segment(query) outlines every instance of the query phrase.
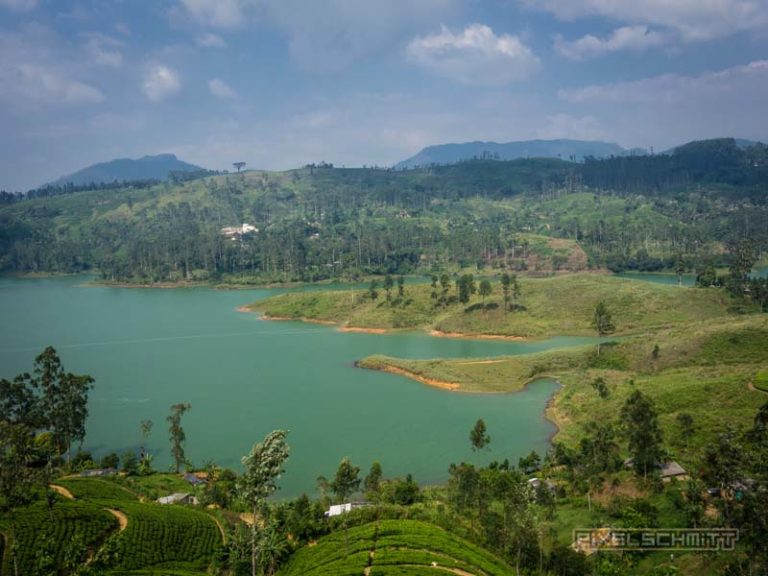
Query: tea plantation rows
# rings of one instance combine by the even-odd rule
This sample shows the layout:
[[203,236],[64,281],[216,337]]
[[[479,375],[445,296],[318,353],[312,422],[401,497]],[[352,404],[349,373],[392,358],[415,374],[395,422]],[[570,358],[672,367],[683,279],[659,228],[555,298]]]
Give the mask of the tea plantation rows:
[[359,576],[367,567],[369,576],[409,576],[436,575],[436,568],[443,568],[437,573],[455,570],[474,575],[503,576],[513,573],[511,568],[486,551],[433,525],[411,520],[383,520],[379,522],[349,529],[346,538],[343,531],[336,532],[319,540],[316,544],[304,547],[296,553],[282,570],[279,576]]

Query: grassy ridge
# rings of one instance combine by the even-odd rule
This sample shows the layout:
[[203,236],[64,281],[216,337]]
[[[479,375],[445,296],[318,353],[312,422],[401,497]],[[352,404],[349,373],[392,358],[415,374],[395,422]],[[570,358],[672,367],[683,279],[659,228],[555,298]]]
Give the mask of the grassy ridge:
[[499,576],[513,573],[511,568],[490,553],[468,542],[433,525],[413,520],[384,520],[349,529],[346,539],[343,532],[337,532],[322,538],[315,544],[303,548],[296,552],[280,572],[280,576],[322,576],[360,575],[367,566],[371,575],[426,575],[435,573],[434,562],[445,570],[456,569],[468,574],[483,574],[489,576]]
[[[254,303],[249,308],[272,317],[318,320],[365,328],[430,328],[451,333],[536,337],[560,335],[594,335],[590,324],[596,304],[603,299],[613,314],[618,334],[628,334],[660,329],[680,323],[729,317],[728,302],[722,292],[714,290],[683,288],[592,274],[577,274],[540,279],[522,278],[522,297],[519,303],[526,309],[505,313],[503,309],[503,296],[499,282],[493,282],[493,293],[484,303],[476,295],[468,306],[457,304],[435,307],[430,297],[431,289],[428,285],[407,286],[403,301],[387,304],[383,289],[377,300],[371,300],[364,291],[358,291],[285,294]],[[481,304],[496,304],[495,308]]]
[[[758,407],[768,400],[768,395],[748,387],[749,382],[760,382],[768,361],[768,319],[763,315],[688,324],[642,336],[628,338],[609,346],[603,345],[599,357],[594,347],[590,347],[492,359],[487,361],[459,359],[443,360],[407,360],[376,356],[365,358],[358,363],[361,367],[384,370],[391,366],[423,378],[460,384],[462,390],[477,392],[514,392],[536,376],[545,375],[558,378],[564,385],[549,408],[549,414],[560,427],[557,439],[569,443],[577,443],[587,422],[614,420],[623,403],[634,389],[639,389],[655,400],[668,445],[672,450],[685,451],[690,461],[721,427],[724,421],[734,425],[749,425]],[[692,415],[698,432],[685,447],[676,418],[682,411]],[[608,398],[601,398],[591,383],[601,377],[608,386]]]

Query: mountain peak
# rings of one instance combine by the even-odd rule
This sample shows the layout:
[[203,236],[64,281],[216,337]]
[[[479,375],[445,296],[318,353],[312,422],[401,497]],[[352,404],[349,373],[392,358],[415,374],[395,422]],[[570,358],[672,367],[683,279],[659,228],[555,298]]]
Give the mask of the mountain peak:
[[179,160],[173,153],[163,153],[155,155],[146,155],[138,159],[120,158],[92,165],[60,178],[51,184],[56,185],[63,185],[67,184],[82,185],[93,183],[106,183],[115,181],[160,180],[167,179],[171,172],[191,172],[202,170],[201,167]]
[[617,144],[600,141],[591,141],[564,139],[554,139],[550,140],[534,139],[535,140],[517,141],[502,143],[478,141],[462,143],[452,143],[428,146],[414,156],[396,164],[395,168],[402,169],[435,164],[448,164],[475,158],[485,158],[503,160],[531,157],[547,157],[580,160],[587,156],[602,157],[627,154],[626,150]]

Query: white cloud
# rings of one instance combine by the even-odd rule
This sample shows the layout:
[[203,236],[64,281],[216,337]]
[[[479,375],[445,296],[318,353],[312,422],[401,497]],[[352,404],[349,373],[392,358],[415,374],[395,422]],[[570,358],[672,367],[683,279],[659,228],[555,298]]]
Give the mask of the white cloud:
[[144,80],[141,88],[143,93],[150,101],[157,102],[165,99],[173,95],[179,91],[181,86],[180,77],[176,71],[164,65],[157,64],[150,67],[144,76]]
[[523,0],[527,5],[551,12],[558,18],[566,20],[589,16],[600,16],[623,22],[660,26],[674,30],[686,41],[702,41],[746,31],[762,31],[768,23],[768,0],[636,0],[628,1],[606,0]]
[[408,44],[407,53],[409,59],[423,67],[438,74],[466,84],[501,85],[523,78],[538,66],[539,60],[527,46],[516,36],[504,34],[496,35],[490,27],[480,24],[471,24],[459,33],[455,33],[443,26],[440,33],[416,38]]
[[116,68],[121,66],[123,61],[123,55],[120,49],[124,46],[123,42],[100,33],[90,33],[84,35],[87,39],[84,47],[89,63],[95,66],[103,66]]
[[12,11],[17,12],[27,12],[33,10],[37,5],[37,0],[0,0],[0,7],[6,8]]
[[610,127],[610,137],[640,146],[662,145],[666,147],[688,140],[728,135],[763,140],[768,132],[768,117],[765,113],[765,96],[768,92],[768,59],[718,71],[694,75],[667,74],[634,81],[611,83],[559,91],[559,98],[570,104],[573,110],[581,110],[599,117],[603,125]]
[[82,79],[84,72],[83,65],[75,60],[71,60],[61,53],[56,37],[47,29],[38,25],[32,25],[17,33],[8,33],[0,32],[0,101],[15,108],[22,108],[32,105],[91,104],[102,102],[105,98],[101,90]]
[[546,122],[544,126],[537,135],[539,138],[548,139],[558,139],[565,138],[589,140],[602,140],[606,138],[606,134],[599,121],[593,115],[579,116],[574,116],[564,113],[559,113],[545,117]]
[[257,2],[245,0],[181,0],[181,5],[190,16],[199,23],[216,27],[225,28],[234,28],[242,26],[246,24],[246,13],[249,7]]
[[374,54],[396,54],[395,47],[400,45],[407,39],[432,27],[438,18],[450,18],[457,10],[462,0],[392,0],[372,6],[370,2],[354,0],[179,0],[179,4],[172,12],[173,16],[182,16],[207,27],[230,29],[245,26],[255,21],[273,26],[286,35],[291,56],[305,70],[316,73],[338,72],[356,61]]
[[206,33],[201,35],[196,38],[196,44],[201,47],[208,48],[225,48],[227,45],[223,38],[215,34],[211,33]]
[[222,99],[231,99],[237,96],[236,92],[226,83],[222,80],[218,78],[215,78],[208,81],[208,87],[210,92],[215,96]]
[[604,55],[612,52],[625,51],[642,51],[651,47],[662,46],[665,42],[664,34],[651,30],[645,25],[627,26],[615,29],[609,37],[601,39],[593,35],[586,35],[576,41],[568,41],[559,36],[555,40],[555,49],[562,55],[573,60],[580,60]]
[[[100,90],[85,83],[67,78],[54,69],[47,68],[34,64],[23,63],[17,65],[13,71],[15,86],[6,87],[10,92],[40,103],[57,103],[74,104],[97,103],[104,101],[104,95]],[[6,83],[6,79],[2,78],[3,74],[0,70],[0,83]]]
[[688,76],[677,74],[667,74],[633,81],[594,85],[576,89],[561,90],[558,95],[563,100],[575,103],[596,102],[657,103],[661,104],[674,102],[695,104],[709,97],[738,93],[747,88],[751,91],[761,88],[758,93],[764,96],[768,91],[768,60],[761,60],[715,72],[710,72],[695,76]]

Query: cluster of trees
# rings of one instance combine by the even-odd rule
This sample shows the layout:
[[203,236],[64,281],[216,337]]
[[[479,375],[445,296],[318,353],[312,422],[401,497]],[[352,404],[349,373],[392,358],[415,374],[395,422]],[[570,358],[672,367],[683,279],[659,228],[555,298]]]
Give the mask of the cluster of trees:
[[[468,304],[474,294],[478,294],[482,299],[482,306],[485,307],[485,298],[493,294],[493,286],[489,279],[482,279],[478,284],[473,274],[462,274],[455,279],[456,294],[451,296],[452,278],[447,272],[438,276],[434,274],[431,277],[431,290],[430,297],[434,307],[444,307],[454,303]],[[506,272],[501,275],[500,282],[504,298],[504,311],[510,311],[520,306],[515,302],[521,297],[522,293],[516,274]]]
[[94,381],[89,375],[78,375],[65,371],[54,348],[48,347],[35,358],[33,372],[19,374],[12,380],[0,379],[0,494],[3,506],[10,508],[31,501],[36,486],[45,486],[54,466],[65,453],[70,461],[72,444],[84,438],[88,395]]

